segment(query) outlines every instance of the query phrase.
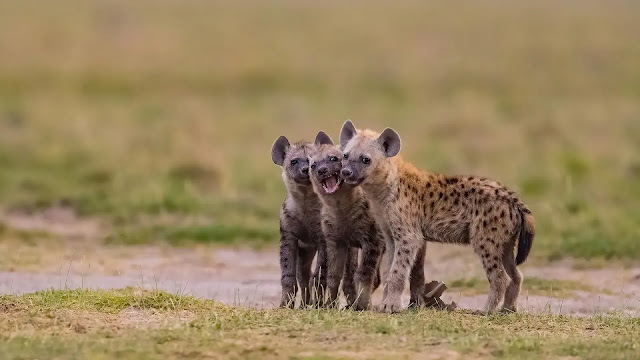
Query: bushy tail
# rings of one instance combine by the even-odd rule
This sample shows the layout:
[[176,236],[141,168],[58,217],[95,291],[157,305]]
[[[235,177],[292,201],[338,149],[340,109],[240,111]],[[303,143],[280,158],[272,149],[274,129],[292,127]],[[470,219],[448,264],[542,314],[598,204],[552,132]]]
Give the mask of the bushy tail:
[[529,209],[524,206],[520,209],[522,221],[522,225],[520,231],[518,243],[518,248],[516,258],[516,266],[524,263],[528,256],[532,246],[535,234],[535,230],[534,219]]

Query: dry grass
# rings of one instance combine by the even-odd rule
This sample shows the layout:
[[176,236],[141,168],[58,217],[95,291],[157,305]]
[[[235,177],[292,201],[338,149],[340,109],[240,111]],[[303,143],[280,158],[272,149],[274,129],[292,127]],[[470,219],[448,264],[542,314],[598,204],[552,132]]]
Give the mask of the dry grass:
[[[379,129],[392,125],[403,136],[403,156],[425,169],[453,173],[473,173],[497,178],[520,192],[537,217],[538,233],[533,255],[555,258],[567,255],[588,258],[640,258],[640,202],[640,162],[637,157],[640,140],[640,37],[639,4],[630,1],[532,2],[459,2],[443,4],[412,1],[390,4],[386,2],[247,2],[157,1],[147,2],[57,2],[3,1],[0,5],[0,159],[0,201],[6,207],[30,211],[56,204],[71,206],[82,214],[108,217],[116,230],[110,241],[145,242],[156,239],[252,243],[276,242],[278,205],[284,194],[277,169],[269,160],[269,146],[278,135],[310,139],[321,128],[336,138],[340,124],[349,117],[358,125]],[[167,213],[176,217],[169,221],[161,220]]]
[[633,359],[637,356],[639,321],[621,316],[582,318],[544,315],[538,316],[524,314],[481,317],[462,312],[416,311],[391,316],[377,313],[330,310],[257,310],[234,308],[214,302],[158,292],[73,290],[41,292],[22,296],[0,296],[0,351],[5,359],[42,358],[117,358],[122,359],[223,358],[288,359],[295,358],[330,359],[365,358],[477,358],[559,358],[571,356],[587,359]]

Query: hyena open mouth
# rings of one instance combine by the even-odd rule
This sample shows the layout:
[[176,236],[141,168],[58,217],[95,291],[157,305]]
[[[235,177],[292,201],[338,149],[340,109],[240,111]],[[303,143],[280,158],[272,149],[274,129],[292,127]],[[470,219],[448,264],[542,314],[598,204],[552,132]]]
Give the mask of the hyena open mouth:
[[337,172],[331,175],[322,179],[321,182],[323,188],[326,193],[331,194],[335,193],[339,188],[341,184],[342,181],[339,176]]

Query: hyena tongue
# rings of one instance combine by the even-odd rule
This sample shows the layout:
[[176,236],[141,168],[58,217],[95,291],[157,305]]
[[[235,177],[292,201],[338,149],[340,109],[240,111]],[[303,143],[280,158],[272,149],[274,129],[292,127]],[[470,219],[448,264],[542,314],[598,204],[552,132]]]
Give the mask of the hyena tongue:
[[334,193],[338,188],[338,183],[337,176],[332,176],[330,177],[325,179],[324,181],[327,193]]

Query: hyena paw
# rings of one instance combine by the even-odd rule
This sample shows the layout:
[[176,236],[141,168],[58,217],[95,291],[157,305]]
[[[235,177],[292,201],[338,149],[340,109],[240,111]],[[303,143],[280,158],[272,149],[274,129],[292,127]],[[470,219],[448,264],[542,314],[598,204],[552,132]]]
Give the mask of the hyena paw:
[[294,307],[294,302],[292,301],[281,301],[281,302],[279,306],[280,308],[284,308],[293,309]]
[[369,309],[369,301],[359,300],[358,299],[351,307],[352,309],[356,311],[364,311]]
[[505,314],[509,314],[516,313],[517,311],[517,306],[504,306],[500,311],[500,313]]
[[388,299],[387,299],[381,303],[376,309],[378,312],[389,313],[396,313],[401,311],[402,310],[402,306],[400,301],[392,301]]
[[424,304],[424,299],[421,297],[411,298],[408,308],[411,309],[417,309],[423,306]]

